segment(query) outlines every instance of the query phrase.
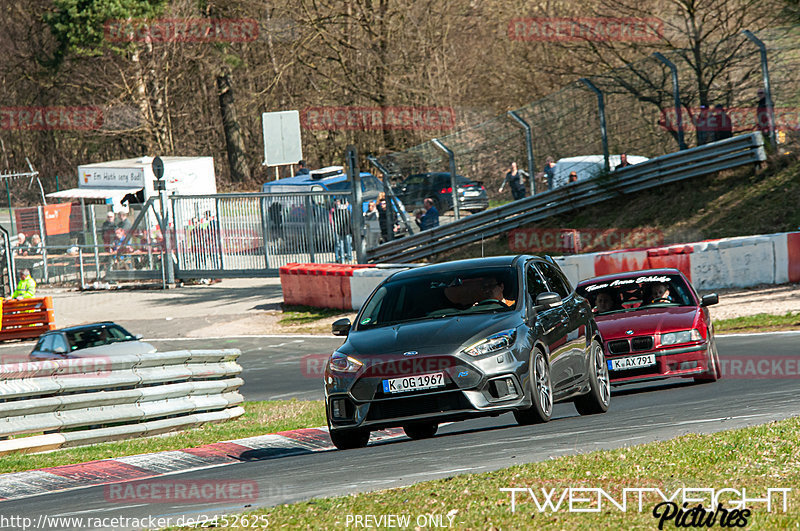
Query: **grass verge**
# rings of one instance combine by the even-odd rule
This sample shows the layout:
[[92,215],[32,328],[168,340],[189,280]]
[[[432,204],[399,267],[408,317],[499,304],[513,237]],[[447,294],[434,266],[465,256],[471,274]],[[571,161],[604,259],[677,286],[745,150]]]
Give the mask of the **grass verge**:
[[713,321],[716,333],[735,333],[758,332],[765,332],[785,330],[800,330],[800,312],[788,312],[783,315],[757,314],[756,315],[717,320]]
[[[321,499],[252,511],[247,515],[266,515],[271,526],[314,529],[345,528],[348,515],[405,515],[410,517],[410,528],[421,527],[417,517],[437,516],[444,523],[459,529],[656,529],[659,521],[651,513],[660,500],[655,492],[643,494],[643,510],[639,513],[636,494],[629,494],[628,512],[623,512],[604,499],[600,512],[569,513],[566,503],[557,511],[539,511],[528,493],[516,494],[515,512],[511,508],[511,495],[500,488],[531,488],[542,501],[542,490],[555,489],[555,503],[566,488],[601,488],[620,503],[623,488],[659,488],[668,498],[681,488],[736,488],[739,495],[729,492],[719,497],[727,510],[737,508],[734,499],[741,499],[743,487],[747,498],[764,498],[768,488],[790,488],[787,513],[782,511],[780,494],[774,493],[771,514],[762,501],[748,504],[752,512],[745,526],[757,529],[786,529],[800,525],[800,447],[800,417],[783,421],[708,435],[691,434],[666,441],[554,459],[550,461],[516,466],[490,473],[462,475],[412,486],[343,497]],[[573,498],[597,498],[597,493],[573,492]],[[583,508],[598,507],[594,503],[578,502],[575,507]],[[703,497],[704,493],[688,492],[689,497]],[[666,523],[664,528],[676,528],[673,520]],[[706,493],[702,505],[709,507],[709,499]],[[409,442],[409,451],[413,451],[413,442]]]
[[340,309],[321,308],[317,308],[306,306],[283,306],[283,315],[278,323],[288,326],[303,324],[314,323],[319,320],[342,315],[344,311]]
[[38,454],[14,454],[3,456],[0,460],[0,473],[16,472],[46,467],[65,465],[138,454],[181,449],[228,440],[248,437],[288,430],[320,426],[324,426],[326,422],[323,401],[302,401],[294,400],[250,402],[244,402],[245,415],[236,420],[219,424],[208,424],[197,428],[168,435],[97,444],[85,447],[71,448]]

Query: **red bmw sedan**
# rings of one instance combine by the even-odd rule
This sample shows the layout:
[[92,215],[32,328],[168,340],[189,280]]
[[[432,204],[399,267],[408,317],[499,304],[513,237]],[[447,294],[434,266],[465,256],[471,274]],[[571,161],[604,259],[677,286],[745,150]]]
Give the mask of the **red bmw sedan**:
[[713,324],[707,307],[719,302],[717,294],[710,294],[700,298],[684,275],[678,269],[652,269],[597,277],[581,281],[575,290],[590,302],[602,337],[611,383],[616,385],[672,377],[691,377],[700,382],[713,382],[721,377],[721,369],[714,337]]

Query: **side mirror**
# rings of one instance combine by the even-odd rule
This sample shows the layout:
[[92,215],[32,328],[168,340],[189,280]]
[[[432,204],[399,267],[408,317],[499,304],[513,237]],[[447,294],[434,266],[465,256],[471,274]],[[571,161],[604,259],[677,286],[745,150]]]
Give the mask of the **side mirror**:
[[719,296],[715,293],[704,295],[701,300],[701,306],[709,306],[714,305],[719,303]]
[[134,336],[136,340],[140,340],[144,337],[143,336],[142,334],[135,334],[135,336]]
[[545,292],[538,295],[536,299],[536,307],[543,307],[546,309],[557,306],[561,305],[562,301],[561,296],[554,292]]
[[346,318],[342,318],[332,323],[332,334],[336,336],[348,336],[351,326],[350,320]]

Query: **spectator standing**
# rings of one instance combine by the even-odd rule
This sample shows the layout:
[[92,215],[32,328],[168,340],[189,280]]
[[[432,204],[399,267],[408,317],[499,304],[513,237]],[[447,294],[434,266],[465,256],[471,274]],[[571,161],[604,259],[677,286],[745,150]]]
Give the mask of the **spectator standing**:
[[525,197],[524,175],[525,175],[523,171],[518,169],[516,162],[511,162],[510,169],[506,174],[503,182],[498,191],[502,193],[506,184],[509,184],[512,194],[514,200],[518,200]]
[[380,216],[375,201],[369,201],[367,212],[364,214],[366,223],[366,245],[368,249],[377,246],[379,243],[381,235],[381,231]]
[[117,227],[123,229],[126,235],[131,229],[132,227],[132,222],[128,218],[128,210],[126,209],[119,212],[119,220],[117,223]]
[[767,103],[766,94],[764,89],[759,89],[757,95],[759,99],[758,101],[756,113],[756,129],[761,132],[764,138],[764,143],[769,143],[770,139],[770,133],[772,120]]
[[379,218],[379,223],[383,242],[387,242],[390,241],[390,231],[388,205],[385,197],[385,193],[381,192],[378,197],[377,207]]
[[544,174],[547,187],[548,190],[553,190],[555,187],[555,168],[556,164],[552,157],[547,157],[544,169]]
[[36,282],[31,276],[30,270],[26,268],[19,272],[19,276],[20,278],[15,290],[12,295],[12,298],[17,299],[27,299],[35,297],[36,287]]
[[111,244],[114,240],[115,232],[117,226],[115,213],[113,211],[109,211],[106,215],[106,219],[103,223],[101,227],[101,235],[107,251],[111,251]]
[[337,241],[335,247],[335,258],[337,263],[352,262],[352,239],[350,210],[350,206],[347,200],[336,198],[330,212],[330,220],[336,233]]
[[708,107],[705,105],[701,105],[699,112],[696,116],[692,116],[692,120],[696,130],[697,138],[697,144],[698,146],[706,144],[713,140],[713,132],[709,124],[710,113]]
[[309,175],[311,171],[307,168],[306,163],[303,159],[298,162],[299,169],[298,167],[297,176],[304,175]]
[[730,117],[726,112],[721,104],[717,104],[712,111],[712,121],[714,124],[714,134],[713,139],[714,141],[726,139],[732,137],[732,122]]
[[423,202],[425,211],[424,214],[418,214],[416,222],[422,231],[431,229],[439,226],[439,214],[432,198],[425,198]]
[[615,167],[614,171],[624,168],[631,165],[627,159],[627,154],[623,152],[620,156],[620,164]]

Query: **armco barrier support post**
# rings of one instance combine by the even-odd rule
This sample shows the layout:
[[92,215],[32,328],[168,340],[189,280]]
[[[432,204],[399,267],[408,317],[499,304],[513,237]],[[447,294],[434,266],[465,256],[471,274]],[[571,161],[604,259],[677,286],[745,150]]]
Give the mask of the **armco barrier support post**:
[[430,141],[448,155],[449,163],[452,194],[455,221],[460,219],[460,210],[458,202],[457,187],[456,170],[455,157],[454,152],[441,142],[438,138],[435,138]]
[[601,135],[604,158],[604,167],[606,172],[610,171],[608,138],[605,113],[604,94],[587,78],[580,78],[580,81],[583,83],[597,95],[598,103],[598,109],[600,124]]
[[749,30],[744,30],[743,34],[759,48],[760,52],[760,58],[763,82],[764,86],[765,100],[769,115],[769,135],[773,148],[777,146],[777,139],[775,126],[774,105],[771,94],[770,79],[768,69],[766,45]]
[[509,116],[522,126],[525,136],[526,150],[528,162],[528,169],[530,185],[530,192],[532,196],[536,194],[534,176],[536,172],[534,160],[534,155],[532,145],[532,133],[530,124],[519,116],[515,111],[508,111]]
[[680,98],[677,69],[676,65],[659,52],[654,52],[653,56],[670,68],[672,80],[674,105],[676,114],[676,120],[679,149],[682,150],[688,149],[685,141],[682,120],[681,103]]

